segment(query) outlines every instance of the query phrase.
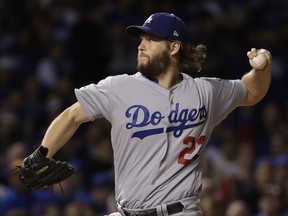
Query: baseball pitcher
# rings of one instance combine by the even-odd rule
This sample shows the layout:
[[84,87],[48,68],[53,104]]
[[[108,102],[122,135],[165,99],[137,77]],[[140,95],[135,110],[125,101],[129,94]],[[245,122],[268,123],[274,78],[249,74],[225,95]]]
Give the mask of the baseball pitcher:
[[153,13],[141,26],[130,26],[125,30],[128,34],[139,38],[137,72],[133,75],[121,75],[108,77],[97,84],[92,84],[74,90],[78,101],[59,115],[50,125],[39,148],[24,160],[20,167],[21,172],[20,177],[27,187],[34,189],[40,189],[61,181],[73,174],[73,169],[64,162],[54,161],[52,157],[73,135],[82,123],[100,118],[105,118],[112,124],[111,137],[114,154],[115,176],[115,197],[119,211],[110,215],[129,216],[135,215],[158,216],[202,216],[199,194],[201,190],[201,181],[203,161],[203,153],[214,127],[238,106],[248,106],[256,104],[265,96],[270,84],[270,67],[272,60],[270,52],[264,49],[258,50],[254,48],[247,52],[247,64],[250,59],[256,58],[259,52],[263,53],[266,59],[261,68],[253,68],[238,80],[225,80],[214,78],[194,78],[180,71],[182,67],[191,70],[201,70],[201,66],[205,58],[205,45],[192,46],[188,41],[188,29],[184,22],[178,17],[173,14],[165,13]]

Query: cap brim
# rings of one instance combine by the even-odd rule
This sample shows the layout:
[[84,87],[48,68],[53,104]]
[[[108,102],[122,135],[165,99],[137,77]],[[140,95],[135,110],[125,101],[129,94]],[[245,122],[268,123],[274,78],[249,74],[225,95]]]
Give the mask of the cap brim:
[[146,26],[141,26],[131,25],[133,26],[128,26],[126,29],[126,33],[129,35],[136,37],[140,37],[138,36],[143,32],[150,34],[157,37],[164,37],[160,35],[159,35],[154,32],[153,31],[152,29]]

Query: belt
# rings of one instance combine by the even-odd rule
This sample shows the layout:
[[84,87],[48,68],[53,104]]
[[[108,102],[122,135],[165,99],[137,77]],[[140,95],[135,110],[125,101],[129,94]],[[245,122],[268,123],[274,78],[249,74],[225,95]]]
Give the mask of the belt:
[[[125,216],[157,216],[157,214],[156,207],[155,209],[139,211],[140,212],[131,212],[124,210]],[[181,202],[175,202],[177,203],[167,204],[167,211],[169,215],[172,215],[183,211],[184,206],[183,205]]]

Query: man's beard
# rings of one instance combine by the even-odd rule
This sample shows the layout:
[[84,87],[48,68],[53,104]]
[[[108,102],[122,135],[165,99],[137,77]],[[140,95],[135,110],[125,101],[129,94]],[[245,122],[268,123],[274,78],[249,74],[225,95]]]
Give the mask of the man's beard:
[[147,57],[148,58],[148,62],[145,64],[142,63],[141,65],[138,60],[137,70],[141,72],[143,76],[144,76],[151,79],[152,78],[156,78],[163,73],[166,73],[167,69],[170,67],[171,63],[171,61],[168,50],[166,50],[161,53],[154,56],[153,58]]

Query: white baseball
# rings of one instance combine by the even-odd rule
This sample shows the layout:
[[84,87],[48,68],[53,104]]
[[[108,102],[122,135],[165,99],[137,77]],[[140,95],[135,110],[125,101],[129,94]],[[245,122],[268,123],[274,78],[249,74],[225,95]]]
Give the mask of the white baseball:
[[257,56],[256,56],[251,59],[249,59],[249,62],[252,67],[257,70],[261,70],[262,69],[267,65],[267,61],[268,61],[264,53],[262,52],[258,52]]

